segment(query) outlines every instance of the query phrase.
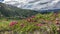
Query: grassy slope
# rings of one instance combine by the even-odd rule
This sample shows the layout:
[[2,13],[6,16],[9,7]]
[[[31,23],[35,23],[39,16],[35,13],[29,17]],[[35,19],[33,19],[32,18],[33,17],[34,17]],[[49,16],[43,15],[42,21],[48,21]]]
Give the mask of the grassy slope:
[[1,3],[0,4],[1,8],[0,6],[0,14],[2,14],[7,17],[16,17],[14,16],[26,17],[37,14],[39,12],[33,11],[35,10],[30,10],[22,9],[12,6]]

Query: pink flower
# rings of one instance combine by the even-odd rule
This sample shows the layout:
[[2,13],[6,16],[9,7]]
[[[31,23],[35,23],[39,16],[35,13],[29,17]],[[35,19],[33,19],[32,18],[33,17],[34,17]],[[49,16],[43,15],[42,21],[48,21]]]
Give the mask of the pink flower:
[[35,16],[30,16],[33,18],[35,18]]
[[60,23],[57,22],[56,24],[59,25]]
[[56,18],[56,21],[59,21],[59,18]]
[[36,24],[36,26],[42,26],[44,24]]
[[26,25],[24,24],[20,24],[21,27],[24,27]]
[[12,21],[12,23],[11,21],[9,25],[12,26],[18,23],[17,21]]
[[26,20],[29,22],[31,22],[31,19],[29,18]]

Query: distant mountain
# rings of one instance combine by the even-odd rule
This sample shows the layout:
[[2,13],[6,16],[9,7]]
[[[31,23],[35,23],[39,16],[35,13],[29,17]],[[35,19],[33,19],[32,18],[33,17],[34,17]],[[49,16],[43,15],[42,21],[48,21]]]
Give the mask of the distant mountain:
[[15,6],[19,8],[27,9],[36,10],[50,10],[54,9],[52,10],[56,9],[60,9],[60,0],[11,0],[9,1],[4,1],[3,3]]
[[0,4],[0,14],[1,14],[6,17],[18,17],[16,16],[23,17],[28,17],[36,14],[39,13],[33,10],[29,10],[17,8],[17,7],[5,4],[1,3]]

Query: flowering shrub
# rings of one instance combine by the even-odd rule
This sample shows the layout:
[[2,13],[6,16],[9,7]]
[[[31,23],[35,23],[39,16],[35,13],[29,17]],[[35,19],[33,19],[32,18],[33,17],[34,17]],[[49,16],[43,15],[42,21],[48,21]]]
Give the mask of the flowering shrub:
[[59,13],[58,16],[57,18],[56,17],[51,15],[54,15],[52,13],[50,14],[38,14],[34,16],[29,17],[25,19],[13,21],[8,22],[7,20],[8,23],[4,23],[6,24],[2,23],[5,25],[0,24],[0,29],[3,30],[8,30],[6,29],[11,30],[15,32],[19,32],[17,33],[21,34],[25,33],[23,34],[28,34],[30,32],[34,33],[38,31],[41,33],[39,34],[46,34],[44,33],[53,34],[58,34],[60,31],[60,27],[59,23],[60,25],[60,20],[58,19],[56,19],[58,18],[60,18]]
[[44,24],[36,24],[36,26],[40,26],[39,27],[43,25]]
[[20,27],[24,27],[26,25],[24,24],[20,24]]
[[31,18],[35,18],[35,16],[31,16]]
[[18,23],[17,21],[13,21],[8,25],[12,26]]

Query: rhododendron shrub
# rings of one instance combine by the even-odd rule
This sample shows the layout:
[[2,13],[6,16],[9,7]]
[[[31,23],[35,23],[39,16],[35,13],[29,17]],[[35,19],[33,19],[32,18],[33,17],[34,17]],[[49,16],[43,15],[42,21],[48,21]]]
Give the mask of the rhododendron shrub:
[[[40,34],[43,34],[43,33],[48,33],[48,34],[58,34],[60,32],[60,14],[58,14],[58,17],[57,16],[55,17],[54,14],[51,13],[51,14],[38,14],[33,16],[34,16],[28,17],[26,19],[21,19],[21,20],[12,20],[10,21],[8,20],[9,22],[8,23],[7,22],[5,23],[5,21],[2,24],[0,24],[0,30],[10,30],[15,32],[18,32],[19,34],[27,34],[32,32],[32,34],[34,33],[37,32],[37,31],[40,32]],[[53,15],[53,16],[52,15]],[[5,24],[4,24],[5,23]]]
[[11,21],[9,25],[12,26],[16,25],[18,22],[16,21],[12,21],[12,23]]

